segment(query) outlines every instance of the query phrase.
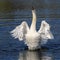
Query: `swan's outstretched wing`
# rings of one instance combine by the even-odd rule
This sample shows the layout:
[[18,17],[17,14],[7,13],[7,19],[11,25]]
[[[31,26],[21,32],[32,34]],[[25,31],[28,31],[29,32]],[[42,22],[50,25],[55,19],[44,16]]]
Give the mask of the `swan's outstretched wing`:
[[13,30],[11,32],[12,36],[16,39],[17,37],[20,41],[25,39],[25,35],[29,30],[28,24],[24,21],[25,22],[20,23],[22,24],[18,26]]
[[53,35],[50,30],[50,26],[46,21],[42,21],[41,24],[41,26],[38,32],[40,33],[41,40],[41,44],[42,42],[43,44],[47,42],[48,39],[53,39],[54,38]]

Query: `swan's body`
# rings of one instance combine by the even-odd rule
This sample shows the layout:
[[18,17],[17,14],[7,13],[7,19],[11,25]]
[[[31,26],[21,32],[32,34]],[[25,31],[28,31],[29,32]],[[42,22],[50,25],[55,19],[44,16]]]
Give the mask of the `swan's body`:
[[29,49],[30,50],[34,50],[40,48],[40,45],[38,44],[43,44],[47,42],[48,39],[53,39],[54,38],[51,32],[50,33],[50,28],[49,24],[45,21],[42,21],[41,26],[39,30],[40,31],[36,31],[36,11],[34,10],[32,10],[32,15],[33,15],[31,27],[29,28],[28,24],[24,21],[23,23],[22,21],[22,24],[18,26],[12,31],[11,32],[13,37],[17,38],[21,41],[22,39],[25,43],[25,45],[26,43]]

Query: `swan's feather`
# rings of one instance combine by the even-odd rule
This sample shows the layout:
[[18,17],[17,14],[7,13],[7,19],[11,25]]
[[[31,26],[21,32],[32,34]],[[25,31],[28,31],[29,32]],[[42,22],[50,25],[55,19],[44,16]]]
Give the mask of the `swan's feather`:
[[41,40],[41,44],[45,44],[46,43],[48,39],[54,39],[53,35],[50,30],[50,26],[46,21],[42,21],[41,24],[41,26],[38,32],[39,34],[40,32]]
[[24,21],[25,22],[20,23],[22,24],[18,26],[13,30],[11,32],[12,36],[16,39],[17,37],[20,41],[25,39],[25,35],[29,30],[28,24]]

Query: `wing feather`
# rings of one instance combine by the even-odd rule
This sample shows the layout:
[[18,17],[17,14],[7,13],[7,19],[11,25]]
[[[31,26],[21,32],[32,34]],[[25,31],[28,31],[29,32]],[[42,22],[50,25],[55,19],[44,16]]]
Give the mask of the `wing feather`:
[[28,24],[24,21],[25,22],[20,23],[22,24],[18,26],[13,30],[11,32],[12,36],[16,39],[17,37],[20,41],[25,39],[25,35],[29,30]]
[[38,32],[39,33],[40,33],[41,40],[41,44],[45,44],[48,40],[49,39],[54,39],[54,37],[50,30],[50,26],[46,21],[42,21],[41,24],[41,26]]

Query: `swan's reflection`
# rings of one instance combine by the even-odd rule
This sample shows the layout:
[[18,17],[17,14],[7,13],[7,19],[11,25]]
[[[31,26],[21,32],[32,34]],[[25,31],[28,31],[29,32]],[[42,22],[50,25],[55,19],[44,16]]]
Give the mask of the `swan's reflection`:
[[20,51],[17,51],[13,52],[15,51],[10,52],[6,51],[2,51],[2,53],[0,50],[0,60],[55,60],[53,58],[54,54],[53,57],[51,52],[48,52],[44,51],[46,52],[36,51],[22,51],[18,52]]
[[50,54],[44,53],[39,52],[41,51],[23,51],[25,52],[21,52],[19,56],[19,59],[17,60],[53,60],[51,54],[49,53]]

